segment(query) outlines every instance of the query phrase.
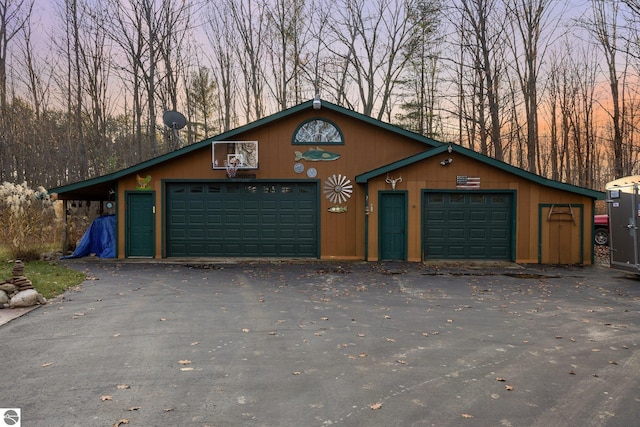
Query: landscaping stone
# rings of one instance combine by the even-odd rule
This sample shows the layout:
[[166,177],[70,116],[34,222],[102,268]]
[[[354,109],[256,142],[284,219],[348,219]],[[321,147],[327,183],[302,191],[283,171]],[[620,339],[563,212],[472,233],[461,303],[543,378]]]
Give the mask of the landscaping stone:
[[1,283],[0,290],[7,298],[6,302],[0,294],[0,308],[26,307],[46,303],[46,299],[34,289],[32,282],[24,275],[24,263],[20,260],[15,260],[12,272],[12,278]]

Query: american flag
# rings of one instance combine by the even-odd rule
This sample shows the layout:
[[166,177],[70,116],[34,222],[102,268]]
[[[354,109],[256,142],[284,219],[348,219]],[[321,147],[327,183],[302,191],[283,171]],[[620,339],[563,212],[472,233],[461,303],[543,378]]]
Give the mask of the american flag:
[[463,190],[476,190],[480,189],[480,177],[456,176],[456,189]]

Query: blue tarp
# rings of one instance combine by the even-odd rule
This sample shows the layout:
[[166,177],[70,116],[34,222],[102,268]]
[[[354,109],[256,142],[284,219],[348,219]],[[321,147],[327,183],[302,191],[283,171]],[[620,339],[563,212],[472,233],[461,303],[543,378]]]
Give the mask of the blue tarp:
[[63,259],[84,257],[93,254],[101,258],[115,258],[116,224],[115,215],[105,215],[95,219],[80,241],[73,254],[68,256],[63,257]]

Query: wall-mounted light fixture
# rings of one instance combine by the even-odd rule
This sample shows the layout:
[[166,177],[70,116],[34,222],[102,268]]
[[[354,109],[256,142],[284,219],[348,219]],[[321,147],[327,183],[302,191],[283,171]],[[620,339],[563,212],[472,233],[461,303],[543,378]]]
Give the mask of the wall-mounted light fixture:
[[441,166],[449,166],[453,161],[453,160],[450,156],[450,158],[443,160],[440,162]]
[[447,149],[448,153],[452,153],[453,149],[453,147],[451,143],[450,142]]
[[374,209],[373,204],[369,204],[369,197],[367,194],[365,197],[365,215],[368,215],[373,212]]

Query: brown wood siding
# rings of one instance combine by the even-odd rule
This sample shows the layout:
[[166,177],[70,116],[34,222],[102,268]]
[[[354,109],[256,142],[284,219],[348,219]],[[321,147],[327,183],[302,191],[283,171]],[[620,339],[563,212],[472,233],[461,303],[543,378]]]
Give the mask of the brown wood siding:
[[[383,176],[375,177],[368,184],[369,203],[373,208],[369,215],[365,214],[365,185],[355,183],[355,176],[429,149],[427,145],[333,111],[309,109],[236,136],[234,140],[257,140],[259,144],[259,169],[246,172],[262,180],[308,180],[306,173],[298,174],[293,171],[295,151],[305,152],[310,146],[291,145],[292,132],[306,119],[320,117],[330,120],[342,130],[345,145],[325,145],[320,148],[340,154],[339,160],[324,162],[302,162],[306,168],[316,167],[320,196],[320,244],[321,258],[378,260],[378,191],[392,189]],[[421,261],[422,257],[422,189],[455,190],[457,175],[481,177],[481,190],[514,190],[516,207],[515,260],[521,263],[538,263],[540,233],[539,226],[539,206],[546,204],[574,204],[584,206],[584,220],[581,231],[583,238],[583,263],[590,264],[593,254],[591,219],[593,212],[593,202],[591,198],[543,186],[458,153],[446,153],[400,169],[389,174],[394,178],[403,176],[396,189],[408,191],[408,237],[407,256],[409,261]],[[227,179],[225,170],[213,170],[211,163],[211,147],[208,146],[143,171],[139,175],[152,177],[149,188],[156,191],[156,257],[163,257],[164,226],[162,180],[183,179],[193,180],[212,179]],[[351,198],[344,204],[348,207],[347,213],[331,213],[327,210],[333,205],[323,194],[323,185],[328,176],[342,174],[352,181],[353,191]],[[541,252],[552,259],[559,249],[571,253],[569,261],[574,262],[581,249],[574,243],[574,234],[570,234],[571,245],[565,248],[558,245],[559,241],[542,240],[544,247]],[[125,218],[124,193],[137,187],[136,176],[130,176],[118,182],[118,218]],[[124,257],[125,237],[124,220],[118,220],[118,255]],[[452,157],[454,162],[444,168],[440,161]],[[368,221],[368,235],[365,237],[365,221]]]
[[[359,120],[328,110],[314,110],[310,109],[238,135],[234,140],[258,140],[259,169],[246,172],[255,175],[256,179],[266,179],[291,180],[308,179],[306,173],[298,174],[293,171],[295,151],[305,152],[310,146],[291,144],[293,133],[302,121],[315,117],[321,117],[330,120],[340,128],[344,137],[345,145],[320,145],[322,149],[340,154],[340,158],[334,161],[302,162],[307,170],[311,166],[318,170],[317,178],[321,195],[320,218],[321,236],[320,240],[321,258],[365,259],[364,236],[364,186],[355,184],[355,176],[394,161],[408,157],[428,149],[427,145],[377,127],[366,125]],[[139,175],[152,177],[149,188],[156,191],[156,258],[163,257],[164,231],[162,179],[227,179],[225,170],[212,170],[211,150],[209,146],[143,171]],[[327,210],[333,205],[322,193],[324,182],[328,177],[335,174],[346,175],[353,185],[353,194],[345,204],[349,210],[345,213],[331,213]],[[136,176],[129,176],[118,183],[118,200],[124,200],[124,191],[136,189]],[[120,220],[118,230],[118,255],[124,256],[125,233],[124,224]],[[124,218],[125,210],[124,202],[118,205],[118,218]]]
[[[582,205],[584,209],[584,220],[581,231],[583,235],[583,258],[580,257],[580,246],[575,244],[580,234],[564,234],[572,244],[561,250],[568,250],[571,256],[563,259],[567,263],[579,263],[581,258],[584,264],[591,264],[593,251],[591,223],[590,219],[593,214],[593,200],[588,197],[555,189],[538,184],[464,156],[455,153],[447,154],[399,169],[390,174],[395,177],[402,175],[403,181],[397,184],[396,190],[409,190],[408,209],[409,220],[408,229],[408,261],[421,261],[421,227],[422,189],[456,190],[456,176],[466,176],[481,177],[481,190],[515,190],[516,216],[516,263],[538,263],[539,241],[540,231],[538,226],[539,208],[540,204],[565,204]],[[385,183],[385,176],[381,176],[369,181],[369,196],[375,210],[368,216],[369,226],[369,260],[378,261],[378,228],[377,195],[378,191],[390,189],[390,184]],[[543,253],[553,254],[557,252],[558,245],[551,241],[543,240]],[[455,161],[446,167],[440,165],[440,161],[451,156]]]

